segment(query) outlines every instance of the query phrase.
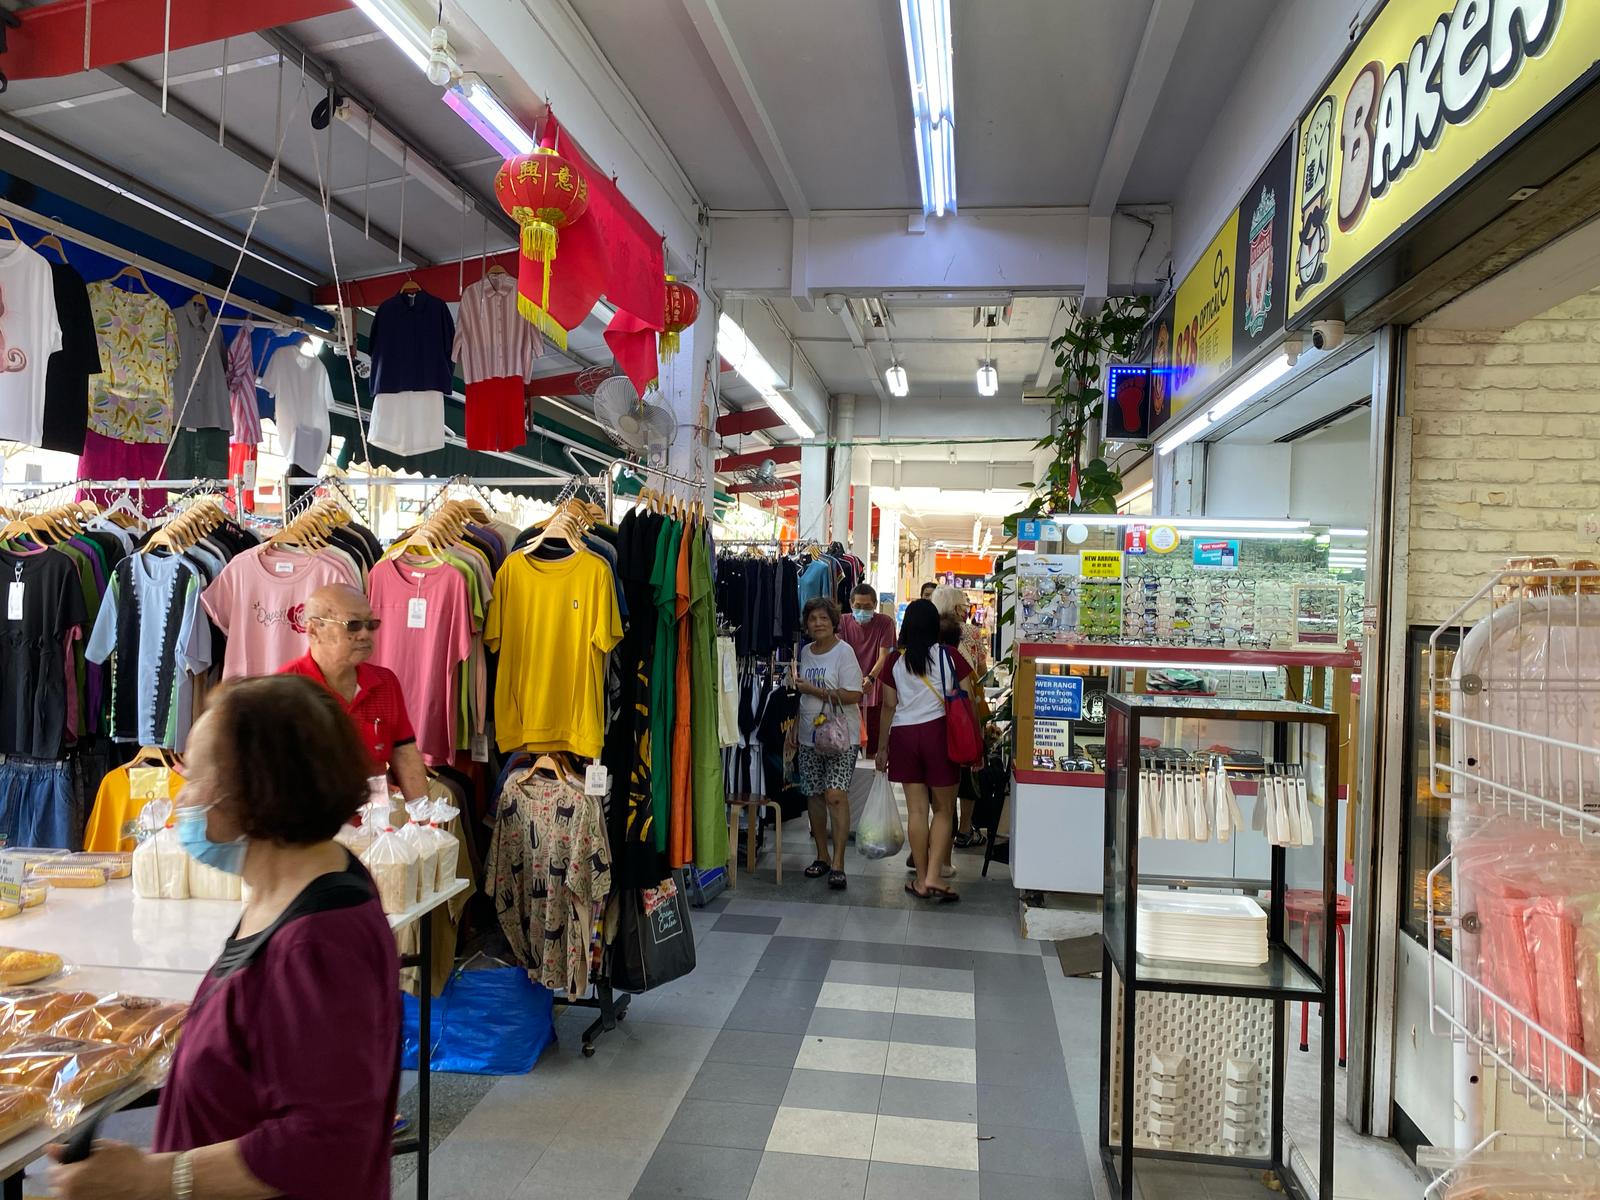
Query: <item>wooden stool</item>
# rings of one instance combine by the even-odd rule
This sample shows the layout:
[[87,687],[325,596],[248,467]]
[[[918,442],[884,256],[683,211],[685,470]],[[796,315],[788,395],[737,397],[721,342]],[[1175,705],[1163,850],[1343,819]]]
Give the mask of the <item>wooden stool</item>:
[[771,808],[775,815],[776,883],[782,884],[782,809],[778,802],[763,795],[744,793],[736,793],[725,796],[729,814],[729,888],[735,888],[737,883],[738,835],[738,818],[740,807],[744,809],[746,826],[748,831],[746,869],[753,872],[756,866],[756,840],[762,808]]

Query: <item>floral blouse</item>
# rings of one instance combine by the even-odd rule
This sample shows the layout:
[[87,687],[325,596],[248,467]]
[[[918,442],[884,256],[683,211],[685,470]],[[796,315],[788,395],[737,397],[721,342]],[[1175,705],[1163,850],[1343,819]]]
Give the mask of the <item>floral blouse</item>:
[[177,328],[172,309],[154,294],[125,291],[106,280],[89,285],[88,290],[104,372],[90,377],[88,428],[97,434],[125,442],[166,443],[172,435],[173,380],[179,364]]

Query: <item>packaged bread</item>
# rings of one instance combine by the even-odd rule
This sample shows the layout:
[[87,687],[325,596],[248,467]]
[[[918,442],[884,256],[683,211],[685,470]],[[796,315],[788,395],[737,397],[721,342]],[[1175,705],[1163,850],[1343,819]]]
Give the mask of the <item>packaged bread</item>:
[[34,863],[30,869],[30,878],[41,880],[56,888],[91,888],[104,887],[109,879],[105,870],[102,866],[88,865],[77,865],[66,860]]
[[241,899],[241,879],[239,875],[223,871],[190,858],[187,865],[189,898],[197,900],[227,900],[236,901]]
[[128,995],[113,995],[87,1006],[79,1006],[59,1019],[49,1029],[58,1036],[117,1043],[134,1049],[144,1055],[170,1047],[188,1011],[188,1004]]
[[24,907],[20,899],[14,902],[9,900],[0,899],[0,920],[6,919],[20,915]]
[[23,1035],[46,1032],[59,1023],[98,1004],[101,998],[88,992],[16,987],[0,991],[0,1032],[11,1038]]
[[132,852],[82,852],[74,854],[64,861],[71,865],[100,867],[105,873],[108,880],[128,878],[132,871]]
[[56,1127],[73,1120],[85,1105],[93,1104],[113,1092],[140,1067],[140,1057],[132,1048],[114,1043],[60,1037],[49,1033],[25,1036],[0,1049],[0,1085],[35,1089],[47,1095],[47,1120]]
[[34,908],[44,904],[49,892],[48,884],[38,881],[25,881],[22,887],[22,905],[24,909]]
[[167,825],[174,813],[171,799],[158,799],[147,802],[141,809],[135,824],[136,847],[131,856],[133,890],[136,897],[151,899],[189,899],[188,872],[189,857],[178,840],[176,830]]
[[377,834],[361,861],[371,875],[378,890],[381,905],[385,913],[394,914],[406,911],[418,901],[419,865],[415,854],[393,828],[386,828]]
[[44,1093],[36,1089],[15,1087],[0,1087],[0,1142],[4,1142],[42,1123],[47,1116],[47,1099]]
[[441,891],[453,886],[457,879],[460,853],[460,842],[455,832],[448,827],[457,816],[459,810],[442,800],[431,801],[429,812],[429,823],[439,837],[440,855],[437,887]]
[[430,828],[420,811],[430,803],[425,800],[414,802],[407,806],[410,821],[396,832],[404,840],[417,856],[419,872],[419,900],[438,890],[439,861],[441,849],[436,835],[439,831]]
[[33,983],[62,971],[63,959],[54,953],[4,947],[0,947],[0,986],[6,986]]

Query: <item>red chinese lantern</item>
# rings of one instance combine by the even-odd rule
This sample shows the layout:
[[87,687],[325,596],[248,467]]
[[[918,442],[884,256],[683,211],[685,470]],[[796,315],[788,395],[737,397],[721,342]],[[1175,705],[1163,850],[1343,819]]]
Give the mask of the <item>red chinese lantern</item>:
[[665,287],[664,328],[659,340],[659,357],[664,361],[670,360],[679,349],[681,331],[693,325],[698,316],[699,294],[689,285],[679,281],[672,275],[667,275]]
[[543,264],[542,281],[537,304],[529,293],[519,288],[518,311],[564,347],[566,334],[549,315],[551,266],[556,256],[559,231],[580,219],[588,208],[589,190],[587,181],[575,165],[551,148],[537,147],[532,153],[514,156],[504,162],[495,177],[495,194],[503,209],[521,228],[521,251],[524,258]]

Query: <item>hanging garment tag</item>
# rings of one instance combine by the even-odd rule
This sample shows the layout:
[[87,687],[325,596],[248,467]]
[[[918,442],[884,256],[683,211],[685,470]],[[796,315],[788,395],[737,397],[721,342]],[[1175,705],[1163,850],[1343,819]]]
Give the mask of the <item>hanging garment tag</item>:
[[472,761],[486,764],[489,760],[488,740],[486,734],[482,733],[472,734],[470,741],[470,754]]
[[600,764],[591,764],[586,768],[585,777],[585,794],[591,796],[602,797],[607,795],[609,791],[609,773],[607,768]]
[[7,619],[16,621],[23,619],[23,606],[25,583],[18,581],[8,585]]
[[407,609],[407,629],[424,629],[426,624],[427,602],[425,597],[418,596],[408,600]]
[[247,490],[255,490],[257,483],[257,463],[254,459],[244,463],[243,476],[243,487]]
[[292,561],[285,560],[274,563],[274,569],[276,573],[283,575],[291,574],[295,569],[295,565]]

